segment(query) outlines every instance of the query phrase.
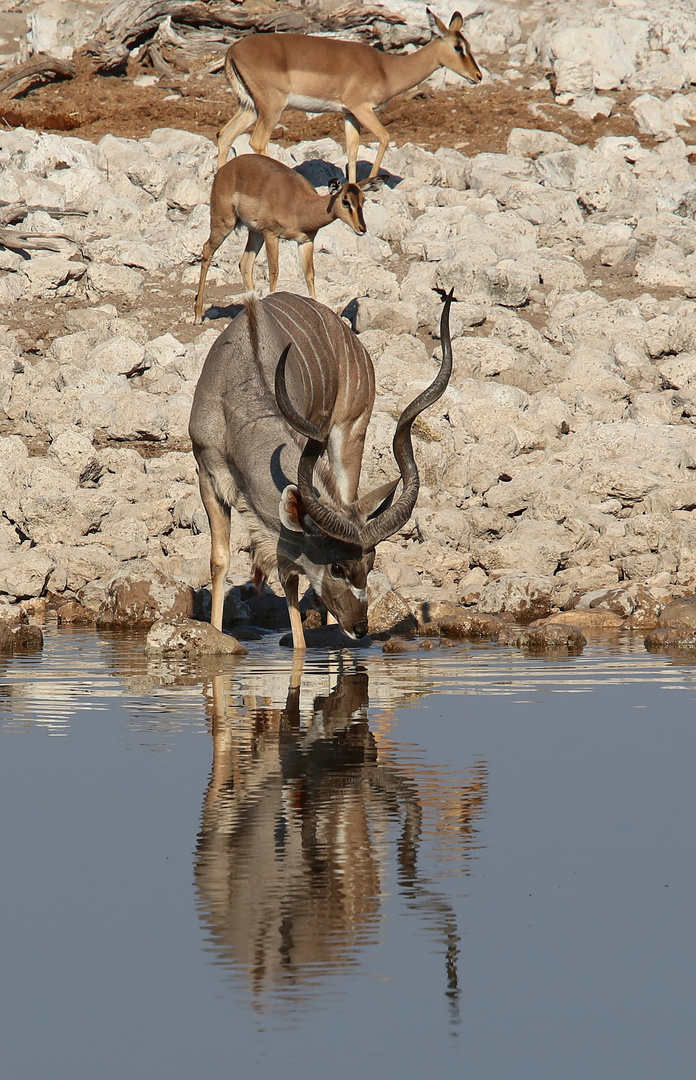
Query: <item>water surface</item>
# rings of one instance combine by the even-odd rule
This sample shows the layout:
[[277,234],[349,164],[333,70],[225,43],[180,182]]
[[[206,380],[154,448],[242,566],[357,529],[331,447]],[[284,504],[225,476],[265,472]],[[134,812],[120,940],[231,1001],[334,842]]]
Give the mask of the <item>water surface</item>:
[[3,866],[0,1070],[8,1080],[236,1077],[448,1077],[679,1080],[693,1077],[696,878],[693,835],[696,668],[684,661],[646,654],[639,640],[589,646],[579,658],[538,661],[506,648],[466,647],[385,658],[377,649],[311,653],[301,665],[271,637],[242,660],[199,667],[145,658],[141,641],[49,628],[44,653],[0,660],[0,831]]

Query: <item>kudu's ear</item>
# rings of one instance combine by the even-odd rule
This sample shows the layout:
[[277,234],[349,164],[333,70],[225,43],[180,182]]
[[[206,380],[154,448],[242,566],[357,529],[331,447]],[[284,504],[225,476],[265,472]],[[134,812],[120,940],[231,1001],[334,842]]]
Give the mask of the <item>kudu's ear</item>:
[[294,532],[303,532],[303,521],[306,515],[304,505],[296,485],[287,485],[282,493],[279,505],[279,514],[282,525],[287,529]]
[[399,476],[397,479],[385,483],[367,493],[358,500],[357,505],[358,510],[368,519],[375,517],[388,508],[391,504],[394,493],[401,479]]
[[428,8],[426,8],[427,15],[429,24],[432,31],[444,35],[447,33],[447,28],[444,22],[434,13]]
[[333,178],[329,181],[328,188],[328,192],[333,196],[339,192],[343,186],[343,182],[337,178]]

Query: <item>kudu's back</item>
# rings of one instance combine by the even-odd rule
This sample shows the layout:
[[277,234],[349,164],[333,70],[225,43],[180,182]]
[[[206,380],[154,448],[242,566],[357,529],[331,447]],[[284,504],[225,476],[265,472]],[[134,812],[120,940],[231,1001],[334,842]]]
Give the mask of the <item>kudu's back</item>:
[[374,370],[369,355],[342,319],[310,298],[281,292],[259,299],[252,297],[215,343],[206,359],[195,394],[189,429],[199,469],[207,473],[218,496],[227,504],[238,504],[240,492],[245,505],[268,529],[279,531],[278,502],[284,487],[295,482],[303,440],[283,418],[276,402],[274,383],[279,356],[291,341],[286,367],[286,385],[292,405],[328,437],[328,467],[318,474],[329,496],[336,492],[343,501],[350,502],[357,494],[364,437],[374,401]]

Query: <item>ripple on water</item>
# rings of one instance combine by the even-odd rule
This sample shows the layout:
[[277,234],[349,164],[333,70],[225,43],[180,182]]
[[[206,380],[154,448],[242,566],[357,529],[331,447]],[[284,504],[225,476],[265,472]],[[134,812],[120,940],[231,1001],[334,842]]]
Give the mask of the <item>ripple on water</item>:
[[[240,704],[250,695],[260,695],[267,704],[278,707],[284,702],[294,658],[288,650],[278,648],[275,638],[251,646],[249,656],[242,661],[202,664],[146,656],[143,637],[98,634],[89,629],[47,628],[43,652],[0,658],[0,725],[18,729],[29,723],[41,725],[50,735],[65,735],[74,714],[105,711],[114,700],[130,702],[145,730],[175,731],[183,724],[200,724],[201,685],[220,672],[229,680],[229,690]],[[685,689],[695,684],[696,670],[686,658],[647,653],[640,639],[628,636],[606,643],[588,645],[580,656],[557,659],[530,657],[517,650],[476,644],[445,651],[386,657],[376,647],[363,652],[323,650],[307,654],[302,675],[301,712],[308,713],[315,695],[326,693],[341,670],[359,664],[369,671],[371,709],[411,704],[432,693],[463,695],[506,695],[523,704],[527,695],[538,693],[586,694],[601,686],[655,682],[666,689]]]

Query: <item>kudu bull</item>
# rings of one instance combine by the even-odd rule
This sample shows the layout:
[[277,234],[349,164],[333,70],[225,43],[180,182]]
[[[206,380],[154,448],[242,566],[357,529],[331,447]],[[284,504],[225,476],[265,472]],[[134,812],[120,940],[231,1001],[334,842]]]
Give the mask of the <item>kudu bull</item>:
[[[367,578],[374,562],[376,545],[402,528],[412,513],[420,487],[410,430],[416,417],[443,395],[453,369],[448,317],[453,295],[446,297],[441,320],[442,364],[434,381],[405,408],[398,421],[392,447],[401,476],[358,498],[358,489],[365,435],[374,403],[375,383],[372,361],[360,341],[339,316],[312,299],[282,292],[259,299],[252,296],[212,347],[205,362],[194,397],[189,430],[199,470],[200,491],[211,529],[212,625],[221,630],[225,580],[229,564],[230,506],[247,516],[255,578],[262,581],[276,569],[288,603],[294,649],[306,648],[298,602],[299,575],[305,575],[344,633],[355,640],[367,633]],[[399,480],[403,486],[399,498],[392,502]]]

